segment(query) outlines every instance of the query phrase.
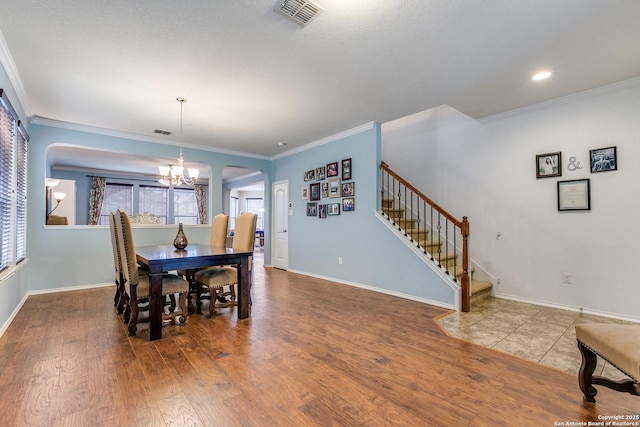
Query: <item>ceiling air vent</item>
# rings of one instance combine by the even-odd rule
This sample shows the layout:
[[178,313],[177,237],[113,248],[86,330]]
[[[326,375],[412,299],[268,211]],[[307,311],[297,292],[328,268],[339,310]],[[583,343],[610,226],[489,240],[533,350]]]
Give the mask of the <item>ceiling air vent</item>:
[[281,14],[304,27],[325,9],[310,0],[283,0],[276,11]]
[[154,132],[154,133],[158,134],[167,135],[171,135],[172,132],[170,131],[163,130],[159,129],[155,129]]

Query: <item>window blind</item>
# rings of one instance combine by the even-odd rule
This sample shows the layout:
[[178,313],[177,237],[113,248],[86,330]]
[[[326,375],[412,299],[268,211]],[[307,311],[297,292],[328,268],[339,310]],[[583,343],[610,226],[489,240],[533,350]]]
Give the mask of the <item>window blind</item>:
[[16,235],[16,263],[18,263],[26,257],[26,230],[27,232],[26,219],[27,189],[27,146],[28,136],[25,129],[22,127],[20,122],[18,122],[18,129],[16,143]]
[[4,91],[0,90],[0,236],[1,240],[0,247],[0,270],[4,270],[9,264],[11,242],[13,241],[11,221],[12,210],[13,176],[13,165],[14,117],[12,109],[5,95]]

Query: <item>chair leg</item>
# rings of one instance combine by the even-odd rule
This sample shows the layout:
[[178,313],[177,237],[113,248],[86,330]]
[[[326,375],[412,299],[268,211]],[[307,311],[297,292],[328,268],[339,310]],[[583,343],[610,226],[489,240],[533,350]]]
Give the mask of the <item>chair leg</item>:
[[179,305],[181,310],[181,314],[178,317],[178,322],[181,324],[185,324],[187,320],[188,312],[188,307],[187,298],[189,294],[188,290],[187,292],[179,293]]
[[133,290],[134,286],[132,286],[132,291],[130,297],[129,304],[131,315],[128,326],[129,336],[135,336],[137,329],[138,317],[139,313],[138,302],[137,296],[135,291]]
[[578,346],[582,356],[582,363],[580,368],[578,377],[579,381],[579,386],[584,395],[584,400],[590,402],[595,402],[595,395],[597,394],[597,390],[592,385],[592,379],[597,363],[597,356],[592,351],[579,341],[578,342]]
[[129,303],[129,298],[127,294],[123,294],[123,302],[125,307],[123,317],[123,322],[127,325],[130,319],[131,311],[131,309]]
[[120,299],[120,287],[118,283],[119,282],[115,282],[116,286],[114,298],[114,307],[117,307],[119,303]]

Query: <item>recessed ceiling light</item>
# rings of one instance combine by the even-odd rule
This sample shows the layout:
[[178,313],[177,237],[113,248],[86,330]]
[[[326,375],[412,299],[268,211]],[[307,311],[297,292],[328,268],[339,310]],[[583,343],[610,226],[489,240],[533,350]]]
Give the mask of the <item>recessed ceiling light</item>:
[[286,146],[288,144],[284,142],[277,142],[277,145],[280,147]]
[[543,80],[548,78],[551,76],[551,72],[547,71],[542,71],[532,76],[532,80],[536,81],[541,80]]

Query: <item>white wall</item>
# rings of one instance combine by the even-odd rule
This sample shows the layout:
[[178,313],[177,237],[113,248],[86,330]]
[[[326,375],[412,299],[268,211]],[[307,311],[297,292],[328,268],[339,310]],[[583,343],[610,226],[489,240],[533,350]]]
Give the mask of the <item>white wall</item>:
[[[471,258],[501,281],[496,290],[497,295],[625,318],[640,320],[638,305],[640,286],[636,281],[636,249],[640,231],[635,219],[640,209],[639,189],[640,169],[636,164],[640,156],[640,78],[494,117],[478,122],[447,106],[440,107],[382,125],[382,160],[439,204],[457,216],[468,215],[471,226]],[[591,212],[557,212],[557,181],[589,178],[591,185]],[[617,146],[618,171],[591,174],[589,168],[589,149]],[[536,179],[535,154],[562,151],[562,177]],[[575,157],[583,168],[571,172],[567,167],[570,157]],[[572,273],[572,285],[562,284],[562,274]]]

